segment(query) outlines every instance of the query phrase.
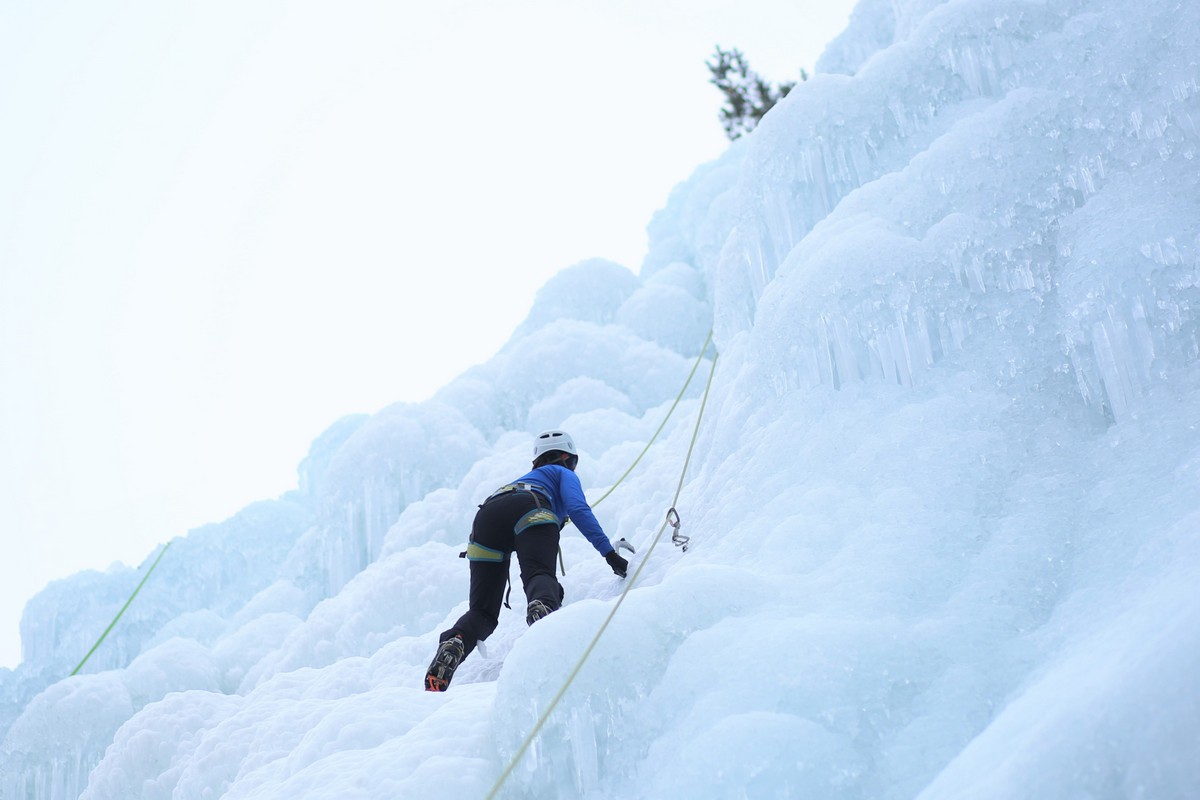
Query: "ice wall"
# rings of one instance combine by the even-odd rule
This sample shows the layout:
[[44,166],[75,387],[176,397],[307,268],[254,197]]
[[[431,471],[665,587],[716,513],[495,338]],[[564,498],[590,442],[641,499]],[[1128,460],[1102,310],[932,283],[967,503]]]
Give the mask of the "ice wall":
[[[727,340],[741,331],[784,337],[769,379],[783,391],[796,386],[879,379],[911,386],[925,369],[975,336],[1011,340],[1011,352],[991,366],[997,381],[1039,371],[1072,373],[1084,402],[1109,419],[1126,419],[1157,377],[1199,355],[1193,315],[1198,236],[1196,146],[1197,73],[1184,4],[1166,3],[1127,13],[1084,3],[1021,1],[899,5],[900,18],[881,27],[895,26],[895,43],[865,60],[850,55],[864,39],[838,41],[824,59],[843,68],[864,60],[853,76],[817,75],[799,95],[766,120],[754,138],[742,195],[752,199],[717,271],[720,337]],[[865,41],[884,42],[889,38],[870,28]]]
[[[700,275],[684,264],[673,264],[646,281],[609,262],[591,261],[566,270],[540,292],[528,322],[499,355],[449,384],[432,400],[341,419],[314,442],[299,471],[300,489],[279,500],[253,505],[232,519],[177,538],[155,575],[80,676],[63,680],[136,586],[153,555],[137,570],[116,564],[108,573],[87,573],[53,584],[29,602],[22,631],[27,659],[16,672],[0,674],[5,697],[0,797],[76,797],[122,722],[172,692],[191,690],[233,694],[300,667],[323,667],[352,656],[369,656],[397,638],[427,632],[465,592],[463,562],[456,557],[470,525],[469,508],[493,487],[497,465],[526,462],[529,430],[572,420],[594,449],[623,444],[631,430],[646,438],[687,374],[711,319]],[[69,726],[68,719],[89,718],[86,726]]]
[[[0,727],[5,733],[1,750],[0,797],[75,797],[118,726],[140,707],[172,690],[202,686],[216,691],[236,689],[232,652],[220,657],[217,641],[259,597],[271,594],[275,574],[293,546],[311,524],[311,513],[295,498],[257,502],[223,523],[205,526],[173,541],[170,549],[121,621],[76,677],[66,679],[121,608],[153,561],[154,552],[136,570],[117,563],[106,572],[88,572],[52,583],[28,603],[22,618],[23,663],[14,671],[4,670],[0,677],[5,702]],[[304,616],[313,603],[298,592],[288,598],[287,611]]]
[[191,584],[222,590],[118,638],[103,671],[41,687],[52,631],[87,629],[85,594],[118,600],[133,571],[72,579],[35,602],[35,666],[2,678],[12,722],[0,750],[0,798],[484,797],[560,687],[623,587],[579,535],[564,535],[566,607],[529,630],[513,611],[440,697],[420,689],[439,632],[465,609],[466,571],[457,556],[477,502],[527,460],[529,433],[551,424],[569,428],[584,449],[579,475],[593,498],[617,480],[658,426],[712,322],[721,359],[679,503],[691,549],[649,548],[674,493],[700,405],[695,385],[637,471],[596,512],[609,534],[630,539],[646,562],[639,582],[499,797],[1189,797],[1200,782],[1200,602],[1200,426],[1200,361],[1194,308],[1199,273],[1200,9],[1192,2],[863,1],[812,77],[719,161],[699,168],[650,223],[651,250],[638,276],[606,261],[581,262],[546,284],[525,323],[492,359],[460,376],[429,402],[340,421],[315,443],[302,468],[295,524],[268,523],[275,544],[249,579],[227,545],[206,550]]

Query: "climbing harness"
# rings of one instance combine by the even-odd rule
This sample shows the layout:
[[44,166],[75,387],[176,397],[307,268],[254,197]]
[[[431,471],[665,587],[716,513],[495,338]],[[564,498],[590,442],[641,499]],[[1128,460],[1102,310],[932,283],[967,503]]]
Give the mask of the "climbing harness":
[[527,529],[536,525],[549,524],[553,524],[557,527],[561,527],[561,520],[549,509],[539,507],[526,513],[514,526],[514,535],[518,535]]
[[[650,559],[672,517],[669,511],[645,555],[617,598],[612,608],[561,687],[552,699],[492,787],[485,800],[493,800],[542,729],[570,686],[578,676],[596,646]],[[716,367],[718,355],[714,354],[712,363],[691,439],[671,507],[672,513],[679,499],[690,460],[699,431]],[[673,516],[678,522],[677,511]]]
[[[541,488],[533,484],[522,482],[518,482],[502,486],[487,497],[479,507],[481,508],[493,499],[516,492],[525,492],[532,496],[537,507],[523,516],[514,527],[514,535],[518,535],[528,528],[540,524],[552,523],[561,527],[560,519],[549,509],[549,501]],[[506,552],[483,546],[469,539],[467,548],[459,553],[459,557],[472,561],[483,561],[495,563],[502,563],[509,557]],[[510,610],[511,578],[506,580],[506,590],[503,605]],[[559,552],[560,562],[562,556],[560,547]]]
[[534,495],[539,505],[543,502],[549,503],[548,498],[543,494],[544,490],[540,487],[534,484],[522,482],[510,484],[501,487],[491,494],[484,502],[485,504],[491,500],[510,493],[517,492],[526,492]]
[[460,556],[465,558],[470,561],[480,561],[496,563],[501,563],[507,558],[507,554],[503,551],[487,547],[469,540],[467,548]]

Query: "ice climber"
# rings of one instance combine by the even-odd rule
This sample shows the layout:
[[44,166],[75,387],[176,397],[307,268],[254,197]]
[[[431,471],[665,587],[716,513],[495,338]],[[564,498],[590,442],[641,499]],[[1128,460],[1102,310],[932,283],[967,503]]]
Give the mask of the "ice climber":
[[619,555],[597,521],[586,499],[575,471],[579,454],[571,437],[566,432],[555,430],[542,433],[535,439],[533,469],[514,482],[500,487],[486,499],[475,516],[466,553],[470,571],[469,610],[449,629],[441,633],[439,648],[426,674],[425,684],[428,691],[446,691],[459,664],[496,628],[508,578],[510,555],[516,553],[527,603],[526,624],[530,625],[560,607],[565,593],[556,576],[555,566],[561,527],[570,519],[621,578],[626,576],[629,561]]

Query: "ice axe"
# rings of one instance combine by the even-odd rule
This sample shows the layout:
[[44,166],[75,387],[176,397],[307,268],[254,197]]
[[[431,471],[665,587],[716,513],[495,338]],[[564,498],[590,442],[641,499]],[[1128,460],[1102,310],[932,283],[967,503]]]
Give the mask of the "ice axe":
[[626,578],[629,566],[629,562],[624,558],[622,558],[619,551],[622,549],[626,549],[632,554],[636,552],[632,545],[623,538],[613,543],[613,550],[605,555],[605,559],[616,575],[622,579]]

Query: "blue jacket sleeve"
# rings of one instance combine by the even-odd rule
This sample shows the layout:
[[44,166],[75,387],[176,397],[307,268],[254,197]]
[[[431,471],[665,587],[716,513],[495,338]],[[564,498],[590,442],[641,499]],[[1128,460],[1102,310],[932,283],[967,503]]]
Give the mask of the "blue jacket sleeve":
[[571,471],[563,468],[560,474],[560,486],[562,503],[566,513],[585,537],[601,555],[606,555],[615,549],[601,527],[587,502],[578,477]]

